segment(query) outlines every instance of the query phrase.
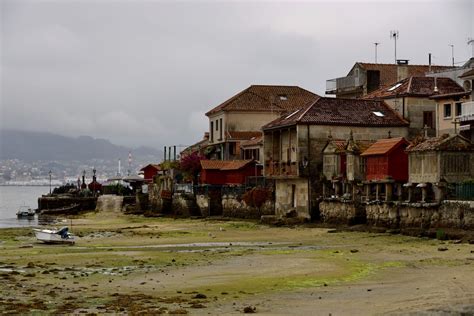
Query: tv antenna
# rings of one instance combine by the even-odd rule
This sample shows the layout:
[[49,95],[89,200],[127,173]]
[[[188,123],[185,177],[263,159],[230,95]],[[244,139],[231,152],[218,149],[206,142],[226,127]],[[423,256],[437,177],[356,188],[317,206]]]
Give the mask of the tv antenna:
[[374,42],[375,48],[375,63],[377,63],[377,49],[378,45],[382,44],[379,42]]
[[447,45],[451,47],[452,63],[453,68],[454,66],[454,45],[452,44]]
[[394,40],[394,48],[395,64],[397,63],[397,40],[399,37],[399,31],[397,30],[391,30],[390,33],[390,38]]
[[474,38],[468,38],[467,45],[471,45],[472,47],[472,57],[474,57]]

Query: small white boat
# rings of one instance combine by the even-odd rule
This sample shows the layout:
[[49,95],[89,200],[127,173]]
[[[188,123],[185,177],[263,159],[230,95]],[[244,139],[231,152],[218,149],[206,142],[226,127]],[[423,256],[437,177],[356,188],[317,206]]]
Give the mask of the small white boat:
[[17,216],[17,218],[33,218],[35,214],[35,210],[30,208],[29,206],[20,206],[16,214]]
[[74,244],[75,242],[75,236],[68,231],[69,230],[67,226],[65,226],[58,230],[50,229],[32,229],[35,233],[37,240],[46,243],[65,243]]

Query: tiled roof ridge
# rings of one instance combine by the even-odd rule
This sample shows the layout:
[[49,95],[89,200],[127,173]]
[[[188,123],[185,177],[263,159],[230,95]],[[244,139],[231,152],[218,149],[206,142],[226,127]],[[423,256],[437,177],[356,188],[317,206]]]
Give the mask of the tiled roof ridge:
[[406,91],[407,94],[410,93],[411,89],[412,82],[413,76],[410,76],[409,78],[408,85]]
[[[430,67],[430,65],[428,64],[415,64],[399,65],[395,63],[380,63],[362,62],[356,62],[356,64],[367,65],[375,65],[388,66],[399,66],[418,67]],[[436,68],[458,68],[448,65],[431,65],[432,69],[433,67]]]
[[313,101],[308,102],[308,106],[307,107],[299,117],[294,121],[299,122],[301,121],[301,120],[308,111],[322,98],[324,98],[325,97],[318,96],[318,98]]
[[242,95],[247,92],[250,88],[250,87],[247,88],[237,93],[230,98],[226,100],[217,106],[213,108],[204,114],[206,115],[210,114],[218,110],[223,108],[236,100],[238,96]]

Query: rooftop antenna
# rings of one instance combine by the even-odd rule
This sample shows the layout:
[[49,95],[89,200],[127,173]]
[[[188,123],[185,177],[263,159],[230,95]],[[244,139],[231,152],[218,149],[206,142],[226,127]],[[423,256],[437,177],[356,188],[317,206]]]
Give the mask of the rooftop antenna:
[[452,64],[453,68],[455,66],[454,57],[454,45],[452,44],[447,45],[451,47],[452,60]]
[[375,50],[375,63],[377,63],[377,49],[378,45],[382,44],[379,42],[374,42]]
[[130,176],[131,170],[132,156],[131,151],[129,151],[128,160],[128,168],[127,172],[128,174],[126,175]]
[[397,30],[391,30],[390,33],[390,38],[394,40],[394,48],[395,64],[397,63],[397,40],[399,37],[399,31]]
[[467,44],[472,46],[472,57],[474,57],[474,38],[468,38]]

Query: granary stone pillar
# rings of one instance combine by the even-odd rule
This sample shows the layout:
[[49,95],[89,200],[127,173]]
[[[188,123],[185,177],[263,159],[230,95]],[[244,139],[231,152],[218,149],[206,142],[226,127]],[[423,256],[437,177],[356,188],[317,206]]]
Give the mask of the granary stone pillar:
[[400,185],[397,185],[397,189],[398,201],[401,201],[403,197],[403,194],[402,185],[398,184]]
[[426,202],[427,194],[427,184],[425,183],[421,183],[416,186],[419,187],[420,187],[422,192],[422,197],[421,202]]
[[365,189],[366,201],[369,201],[370,199],[370,183],[366,183],[365,185]]
[[413,188],[411,183],[408,183],[404,184],[404,187],[406,187],[408,191],[408,195],[407,200],[406,202],[410,203],[413,202]]
[[379,200],[379,196],[380,184],[378,183],[376,183],[376,198],[377,202]]
[[336,198],[337,197],[340,195],[339,183],[334,181],[333,184]]
[[385,186],[385,193],[386,191],[385,201],[388,202],[392,200],[393,184],[394,183],[386,183]]
[[322,191],[323,199],[326,198],[326,181],[322,181]]
[[445,199],[446,195],[446,183],[442,182],[438,183],[436,183],[433,187],[433,189],[435,197],[436,202],[440,203]]

